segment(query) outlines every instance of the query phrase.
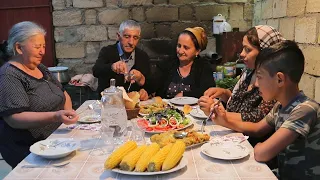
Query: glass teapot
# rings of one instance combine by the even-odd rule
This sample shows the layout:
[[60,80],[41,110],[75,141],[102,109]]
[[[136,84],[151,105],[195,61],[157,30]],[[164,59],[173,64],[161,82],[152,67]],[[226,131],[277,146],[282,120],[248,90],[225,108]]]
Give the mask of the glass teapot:
[[115,79],[110,79],[110,87],[105,89],[103,92],[101,100],[102,105],[101,114],[101,125],[106,128],[113,128],[114,130],[114,134],[113,134],[115,141],[116,144],[122,144],[124,141],[124,137],[127,133],[127,116],[126,112],[122,95],[122,91],[120,89],[116,88],[115,83],[116,83]]

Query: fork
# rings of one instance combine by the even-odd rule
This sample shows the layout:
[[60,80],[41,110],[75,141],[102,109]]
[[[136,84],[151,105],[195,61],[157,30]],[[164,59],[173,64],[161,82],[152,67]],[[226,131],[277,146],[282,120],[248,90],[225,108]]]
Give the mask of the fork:
[[213,111],[211,111],[208,117],[204,120],[202,122],[201,126],[201,130],[200,130],[203,135],[204,132],[204,127],[205,127],[208,120],[211,119],[212,114],[213,116]]
[[[212,115],[214,114],[214,110],[212,110],[209,115],[206,119],[202,121],[201,128],[200,130],[203,135],[204,132],[204,128],[206,125],[207,121],[211,119]],[[219,105],[220,101],[221,102],[220,98],[217,103],[216,102],[215,106]]]
[[32,164],[22,165],[21,168],[43,168],[58,167],[62,167],[67,165],[71,162],[65,162],[57,164],[42,165],[36,165]]
[[[127,91],[128,93],[130,89],[132,84],[132,81],[130,81],[129,87],[128,87]],[[131,76],[131,79],[133,79],[134,75],[133,73]]]

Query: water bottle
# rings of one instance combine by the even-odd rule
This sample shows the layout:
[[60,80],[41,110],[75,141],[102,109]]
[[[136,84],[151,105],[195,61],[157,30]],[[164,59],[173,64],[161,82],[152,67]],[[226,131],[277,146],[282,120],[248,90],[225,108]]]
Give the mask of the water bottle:
[[105,89],[103,92],[101,100],[102,105],[101,114],[101,123],[102,127],[105,127],[105,129],[112,128],[114,129],[113,137],[114,137],[115,144],[121,144],[123,143],[125,139],[125,135],[127,134],[127,116],[126,112],[122,95],[122,91],[115,86],[116,82],[115,79],[111,79],[110,82],[110,87]]

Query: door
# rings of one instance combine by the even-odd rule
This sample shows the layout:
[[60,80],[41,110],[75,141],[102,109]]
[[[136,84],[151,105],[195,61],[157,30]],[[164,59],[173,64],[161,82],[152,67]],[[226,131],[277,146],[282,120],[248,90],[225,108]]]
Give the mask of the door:
[[49,67],[51,66],[55,66],[55,56],[53,35],[52,14],[52,7],[51,0],[0,0],[0,42],[7,40],[8,36],[8,32],[13,25],[19,22],[24,21],[32,21],[42,25],[47,32],[46,39],[46,53],[43,59],[42,63]]

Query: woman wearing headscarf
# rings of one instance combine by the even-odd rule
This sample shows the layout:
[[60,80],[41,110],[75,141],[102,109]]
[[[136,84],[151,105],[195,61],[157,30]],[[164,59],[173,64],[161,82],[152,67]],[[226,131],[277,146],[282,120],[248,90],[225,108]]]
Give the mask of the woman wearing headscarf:
[[256,58],[261,50],[285,39],[282,36],[277,30],[270,26],[264,25],[260,25],[251,28],[246,32],[243,38],[243,49],[240,55],[244,62],[246,66],[239,80],[233,89],[233,90],[214,87],[215,88],[210,88],[204,92],[204,96],[200,98],[198,103],[201,109],[207,114],[209,114],[211,104],[213,104],[216,97],[227,103],[226,107],[227,113],[227,118],[238,121],[244,121],[257,122],[264,118],[263,117],[267,115],[272,108],[275,102],[273,101],[269,102],[263,101],[262,97],[260,96],[258,87],[255,87],[256,73],[254,68]]
[[199,55],[202,50],[206,49],[207,43],[207,37],[205,32],[202,27],[196,27],[192,28],[187,28],[179,34],[176,47],[176,55],[174,59],[163,61],[156,65],[156,69],[153,75],[155,79],[154,78],[154,82],[156,89],[156,95],[167,99],[175,97],[187,96],[199,98],[204,92],[204,91],[210,87],[214,87],[215,83],[212,76],[213,72],[210,65],[206,60],[202,59]]

